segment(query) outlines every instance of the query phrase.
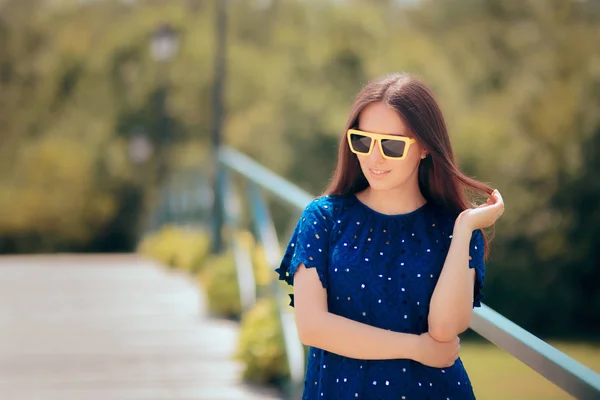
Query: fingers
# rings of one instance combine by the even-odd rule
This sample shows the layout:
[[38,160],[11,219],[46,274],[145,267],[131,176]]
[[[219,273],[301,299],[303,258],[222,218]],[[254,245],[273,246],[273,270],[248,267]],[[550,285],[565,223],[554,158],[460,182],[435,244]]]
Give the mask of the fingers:
[[454,339],[453,343],[455,347],[450,360],[449,359],[449,363],[448,367],[452,366],[459,357],[461,347],[460,343],[460,339],[458,336]]
[[477,208],[495,205],[502,201],[502,197],[501,196],[497,190],[494,190],[489,196],[486,201],[486,202],[476,207]]
[[499,192],[496,195],[496,205],[495,203],[496,208],[498,211],[498,218],[500,218],[500,217],[504,211],[504,200],[502,200],[502,197]]
[[504,204],[502,195],[500,193],[497,189],[492,193],[492,198],[493,198],[495,203],[498,204]]
[[503,199],[501,195],[497,189],[495,189],[492,193],[491,195],[495,202],[494,207],[497,211],[496,218],[496,220],[500,218],[504,211],[504,204]]
[[450,359],[448,359],[444,366],[443,364],[442,367],[444,367],[448,368],[453,366],[458,358],[459,358],[459,353],[455,353]]

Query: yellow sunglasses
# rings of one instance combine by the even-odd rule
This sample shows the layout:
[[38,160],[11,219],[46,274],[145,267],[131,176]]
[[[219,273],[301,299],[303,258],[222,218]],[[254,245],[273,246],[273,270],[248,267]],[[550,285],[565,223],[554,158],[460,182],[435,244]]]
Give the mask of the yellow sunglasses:
[[408,153],[410,145],[416,142],[417,140],[403,136],[390,135],[367,132],[356,129],[349,129],[347,132],[347,137],[350,148],[353,153],[360,155],[370,155],[374,147],[375,140],[379,143],[380,151],[384,158],[394,160],[403,160]]

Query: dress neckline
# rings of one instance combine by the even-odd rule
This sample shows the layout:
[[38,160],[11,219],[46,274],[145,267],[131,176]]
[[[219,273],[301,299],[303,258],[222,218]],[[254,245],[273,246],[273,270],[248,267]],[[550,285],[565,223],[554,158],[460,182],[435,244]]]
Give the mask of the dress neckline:
[[401,219],[406,218],[413,217],[425,211],[429,206],[431,202],[427,201],[426,203],[414,210],[407,213],[395,214],[386,214],[375,210],[364,203],[356,196],[356,193],[351,193],[350,197],[352,201],[365,211],[369,213],[383,218],[394,219]]

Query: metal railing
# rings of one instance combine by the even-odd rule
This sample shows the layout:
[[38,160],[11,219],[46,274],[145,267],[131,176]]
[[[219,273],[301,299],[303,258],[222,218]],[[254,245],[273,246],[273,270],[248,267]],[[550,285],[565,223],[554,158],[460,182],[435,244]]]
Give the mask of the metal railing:
[[[480,335],[504,350],[565,391],[579,399],[600,399],[600,375],[540,339],[482,303],[481,308],[475,308],[470,328]],[[219,152],[220,177],[224,180],[221,187],[230,203],[238,199],[231,190],[229,172],[233,171],[245,180],[248,188],[248,197],[251,203],[256,231],[265,249],[269,266],[273,269],[277,268],[281,260],[280,247],[268,208],[261,191],[275,195],[278,199],[300,213],[314,197],[246,156],[230,148],[224,147]],[[288,364],[291,375],[291,384],[287,394],[294,399],[302,386],[304,375],[305,361],[290,308],[277,301],[278,313],[282,324]],[[246,288],[240,287],[240,294],[254,291],[254,278],[248,278],[252,273],[252,268],[240,257],[236,257],[236,261],[240,262],[239,277],[240,284]],[[236,226],[238,219],[238,206],[225,205],[226,220]],[[273,278],[271,288],[273,293],[278,300],[284,295],[277,280]],[[247,302],[255,298],[247,294]]]

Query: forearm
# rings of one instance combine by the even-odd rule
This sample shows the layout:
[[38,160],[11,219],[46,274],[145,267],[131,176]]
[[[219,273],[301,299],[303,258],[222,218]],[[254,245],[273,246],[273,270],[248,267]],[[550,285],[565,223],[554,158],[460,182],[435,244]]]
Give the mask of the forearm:
[[418,335],[395,332],[378,328],[327,312],[321,312],[311,318],[310,325],[304,328],[301,339],[304,344],[322,349],[343,356],[358,359],[373,360],[396,359],[417,359],[419,350]]
[[469,248],[472,232],[469,228],[464,226],[457,220],[454,229],[452,240],[442,271],[431,298],[428,321],[430,335],[440,341],[451,340],[459,334],[465,331],[469,326],[472,314],[472,310],[474,279],[474,271],[469,268]]

